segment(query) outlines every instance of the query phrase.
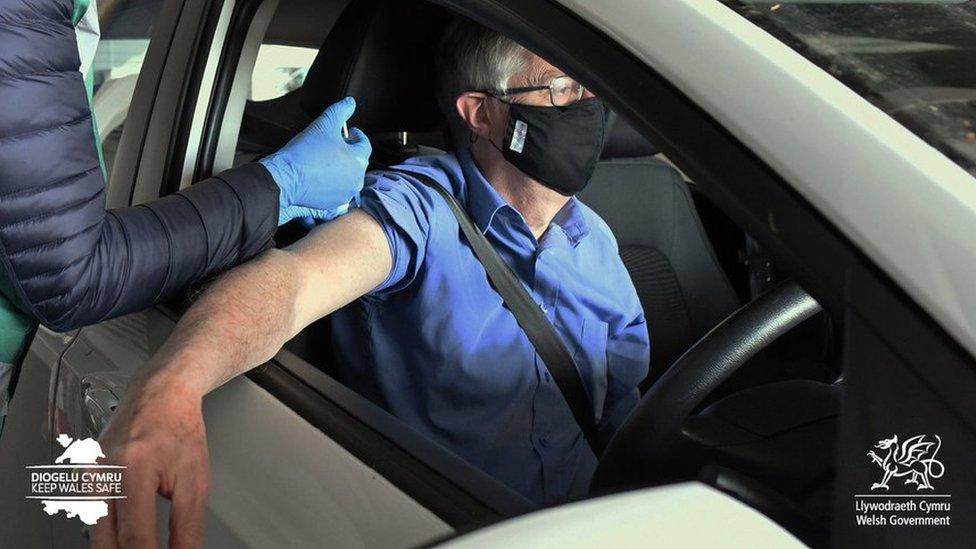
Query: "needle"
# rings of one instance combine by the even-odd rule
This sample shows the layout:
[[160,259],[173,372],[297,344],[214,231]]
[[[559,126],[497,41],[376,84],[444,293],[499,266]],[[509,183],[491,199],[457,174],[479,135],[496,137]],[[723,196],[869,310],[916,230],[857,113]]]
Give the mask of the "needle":
[[[336,216],[341,216],[348,212],[350,205],[349,203],[338,206],[335,211]],[[347,141],[349,141],[349,129],[347,123],[343,123],[341,130],[341,134],[343,138]]]

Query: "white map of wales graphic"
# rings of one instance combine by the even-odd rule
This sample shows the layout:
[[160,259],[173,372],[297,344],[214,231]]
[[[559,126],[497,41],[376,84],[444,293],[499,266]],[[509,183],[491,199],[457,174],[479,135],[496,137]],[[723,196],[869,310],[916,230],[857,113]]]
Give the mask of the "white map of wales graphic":
[[[82,522],[90,526],[95,525],[98,520],[108,515],[108,505],[105,500],[86,500],[78,501],[56,500],[41,500],[44,511],[53,516],[63,510],[68,518],[78,517]],[[56,440],[66,449],[55,460],[56,465],[68,461],[72,464],[95,464],[100,457],[105,457],[98,442],[91,438],[75,440],[61,433]]]

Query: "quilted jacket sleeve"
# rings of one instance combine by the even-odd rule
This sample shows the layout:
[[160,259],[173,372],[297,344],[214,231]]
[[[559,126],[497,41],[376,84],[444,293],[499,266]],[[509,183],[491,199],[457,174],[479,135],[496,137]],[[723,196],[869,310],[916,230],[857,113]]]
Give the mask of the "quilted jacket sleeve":
[[141,206],[105,211],[105,181],[100,167],[71,18],[71,0],[0,0],[0,277],[6,278],[10,298],[45,325],[55,330],[67,330],[137,310],[173,296],[194,281],[246,259],[268,246],[277,223],[278,189],[267,170],[255,163],[230,170],[177,194]]

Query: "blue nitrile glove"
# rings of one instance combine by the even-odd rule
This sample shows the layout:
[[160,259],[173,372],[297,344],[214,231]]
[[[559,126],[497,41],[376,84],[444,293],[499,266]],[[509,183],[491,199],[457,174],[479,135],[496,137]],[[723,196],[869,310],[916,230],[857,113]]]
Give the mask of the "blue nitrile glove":
[[341,134],[342,125],[354,114],[356,105],[354,98],[348,97],[329,107],[315,120],[281,149],[258,161],[268,169],[280,189],[279,202],[279,226],[297,217],[311,217],[328,220],[347,212],[350,201],[357,199],[362,188],[371,148],[368,138],[357,128],[350,128],[348,142]]
[[279,226],[291,220],[296,219],[307,230],[311,230],[321,221],[327,221],[342,216],[352,208],[360,205],[359,195],[357,194],[348,204],[341,205],[334,209],[329,211],[317,210],[301,206],[290,206],[281,211],[284,213],[285,220],[281,221],[282,212],[279,215]]

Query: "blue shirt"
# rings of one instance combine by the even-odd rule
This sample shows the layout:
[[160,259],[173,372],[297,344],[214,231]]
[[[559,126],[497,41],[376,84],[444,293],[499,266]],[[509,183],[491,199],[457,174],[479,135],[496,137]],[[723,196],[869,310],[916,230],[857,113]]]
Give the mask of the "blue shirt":
[[[373,291],[333,316],[333,338],[342,380],[419,431],[529,498],[543,504],[585,494],[596,462],[562,395],[520,327],[488,281],[486,272],[460,233],[458,223],[442,197],[411,177],[389,172],[373,172],[367,175],[360,206],[380,223],[388,239],[394,265],[387,279]],[[646,376],[649,360],[649,344],[643,311],[608,226],[590,209],[573,197],[558,213],[538,243],[519,212],[507,204],[482,175],[466,150],[456,154],[413,158],[399,167],[431,176],[457,197],[556,327],[573,356],[592,401],[600,432],[608,438],[638,402],[638,383]]]

